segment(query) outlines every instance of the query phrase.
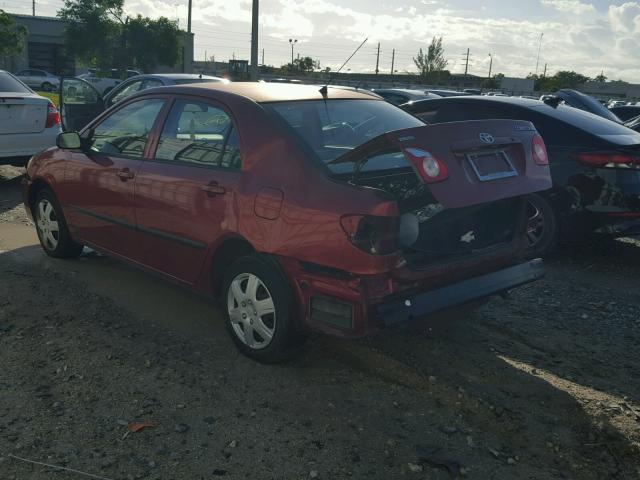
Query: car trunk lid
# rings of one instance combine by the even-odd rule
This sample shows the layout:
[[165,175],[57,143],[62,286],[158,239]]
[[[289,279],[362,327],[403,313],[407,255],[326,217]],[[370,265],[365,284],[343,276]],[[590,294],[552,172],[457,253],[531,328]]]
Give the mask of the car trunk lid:
[[48,111],[48,100],[42,97],[26,93],[4,92],[0,92],[0,134],[14,134],[37,133],[43,131],[45,127]]
[[[481,120],[429,125],[385,133],[335,159],[331,163],[355,162],[355,172],[371,158],[384,153],[401,151],[408,159],[416,149],[427,151],[446,166],[448,176],[440,181],[427,184],[429,191],[444,208],[457,208],[485,203],[551,188],[551,183],[548,166],[534,163],[532,153],[532,141],[537,132],[531,122],[508,120]],[[406,165],[412,165],[415,172],[417,167],[411,161]]]

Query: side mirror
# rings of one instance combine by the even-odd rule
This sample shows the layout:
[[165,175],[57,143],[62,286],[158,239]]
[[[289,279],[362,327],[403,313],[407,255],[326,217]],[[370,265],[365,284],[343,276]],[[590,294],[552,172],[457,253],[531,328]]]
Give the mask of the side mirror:
[[78,149],[82,148],[82,142],[80,137],[77,132],[65,132],[58,135],[56,142],[57,147],[63,149]]

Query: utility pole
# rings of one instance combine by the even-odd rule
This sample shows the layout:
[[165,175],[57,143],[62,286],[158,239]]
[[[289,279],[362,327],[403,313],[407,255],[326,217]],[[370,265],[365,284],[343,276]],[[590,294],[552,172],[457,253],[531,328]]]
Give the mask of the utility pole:
[[259,22],[258,24],[259,14],[259,0],[253,0],[252,17],[251,49],[251,67],[250,76],[252,81],[257,81],[258,71],[258,30]]
[[36,0],[32,0],[32,16],[35,16],[36,15],[35,10],[36,4]]
[[377,54],[376,63],[375,74],[377,75],[379,72],[379,64],[380,48],[380,44],[378,41],[377,48]]
[[392,52],[391,72],[392,77],[394,73],[394,69],[395,53],[395,49],[393,49]]
[[547,68],[547,63],[545,63],[544,69],[543,78],[546,78]]
[[290,37],[289,42],[291,46],[291,63],[292,67],[294,63],[294,44],[299,40],[295,39],[291,39]]
[[262,62],[261,62],[263,66],[265,65],[264,60],[264,47],[262,50]]
[[189,0],[188,5],[188,17],[187,32],[190,33],[192,32],[191,28],[192,18],[192,0]]
[[536,77],[538,73],[539,61],[541,49],[542,39],[544,34],[543,32],[540,34],[538,51],[536,65],[535,73]]
[[490,61],[489,73],[488,78],[491,79],[492,65],[493,58],[491,53],[489,53]]
[[470,49],[468,48],[466,55],[465,71],[464,76],[465,74],[465,79],[466,79],[468,71],[469,59],[470,53]]

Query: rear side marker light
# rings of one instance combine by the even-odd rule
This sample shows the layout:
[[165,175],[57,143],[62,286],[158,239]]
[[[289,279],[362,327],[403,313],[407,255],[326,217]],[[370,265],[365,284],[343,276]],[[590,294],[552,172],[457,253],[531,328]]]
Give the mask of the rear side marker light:
[[53,103],[49,102],[48,106],[48,110],[46,123],[45,128],[51,128],[55,126],[60,125],[61,121],[60,113]]
[[615,152],[589,152],[585,153],[574,154],[573,158],[584,165],[597,168],[601,168],[608,167],[613,168],[618,167],[622,167],[640,164],[640,156]]
[[425,150],[417,148],[406,148],[403,151],[407,159],[411,162],[418,174],[425,183],[433,183],[442,181],[448,178],[448,170],[445,164],[440,160],[429,152]]
[[548,155],[544,141],[542,137],[538,134],[533,136],[532,145],[532,149],[534,162],[538,165],[549,165]]

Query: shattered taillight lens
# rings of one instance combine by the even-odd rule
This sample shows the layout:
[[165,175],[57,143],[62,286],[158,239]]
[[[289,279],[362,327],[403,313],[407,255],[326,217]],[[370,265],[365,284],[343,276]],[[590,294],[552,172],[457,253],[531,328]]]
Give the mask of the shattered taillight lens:
[[344,215],[341,219],[341,225],[351,243],[364,252],[374,255],[386,255],[398,251],[397,235],[398,237],[399,217],[388,217],[352,214],[349,215]]
[[448,170],[446,164],[445,164],[431,153],[423,149],[417,148],[405,148],[403,151],[406,158],[411,162],[421,179],[426,183],[433,183],[442,181],[448,178]]

